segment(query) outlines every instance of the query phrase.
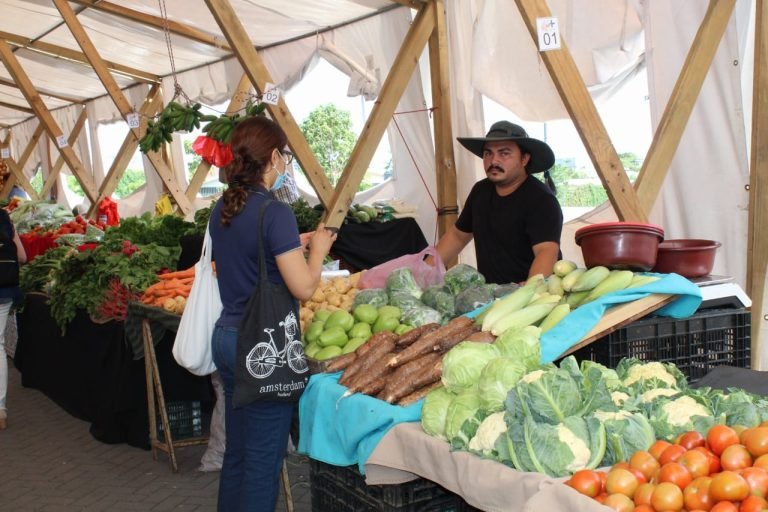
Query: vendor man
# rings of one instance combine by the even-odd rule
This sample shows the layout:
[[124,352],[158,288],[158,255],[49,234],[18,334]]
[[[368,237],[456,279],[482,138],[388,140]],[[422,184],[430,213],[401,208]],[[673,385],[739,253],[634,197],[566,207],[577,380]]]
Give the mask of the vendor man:
[[436,248],[443,260],[448,261],[456,257],[474,237],[478,269],[490,283],[521,282],[536,274],[550,275],[555,262],[560,258],[560,239],[563,221],[562,211],[554,191],[554,183],[545,172],[546,184],[530,175],[550,169],[555,161],[553,152],[545,142],[529,137],[522,127],[507,121],[501,121],[493,124],[485,137],[462,137],[456,138],[464,147],[482,159],[487,177],[474,185],[455,224],[439,240]]

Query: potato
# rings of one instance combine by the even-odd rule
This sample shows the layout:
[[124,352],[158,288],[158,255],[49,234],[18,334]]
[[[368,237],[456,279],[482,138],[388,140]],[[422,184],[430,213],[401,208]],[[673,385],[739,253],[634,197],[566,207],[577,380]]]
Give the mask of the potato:
[[337,292],[341,294],[345,294],[352,286],[350,282],[347,278],[336,278],[332,280],[333,286]]
[[346,293],[346,296],[351,298],[354,299],[359,292],[359,291],[357,288],[353,287]]
[[364,271],[362,271],[353,274],[349,276],[349,278],[351,286],[356,287],[359,280]]
[[314,315],[314,311],[311,309],[307,307],[301,307],[299,313],[300,318],[303,320],[311,321],[311,320]]
[[312,302],[321,303],[326,300],[325,298],[325,294],[319,286],[315,291],[310,299]]
[[343,297],[340,304],[340,308],[349,311],[351,311],[354,300],[348,296],[343,296]]
[[341,304],[342,299],[342,295],[339,294],[334,292],[335,293],[328,294],[327,297],[327,301],[329,305],[338,306],[342,305]]
[[164,301],[162,306],[164,310],[175,313],[176,307],[176,301],[172,298],[168,298]]
[[304,332],[305,330],[305,326],[307,325],[304,319],[300,319],[300,328],[301,332]]

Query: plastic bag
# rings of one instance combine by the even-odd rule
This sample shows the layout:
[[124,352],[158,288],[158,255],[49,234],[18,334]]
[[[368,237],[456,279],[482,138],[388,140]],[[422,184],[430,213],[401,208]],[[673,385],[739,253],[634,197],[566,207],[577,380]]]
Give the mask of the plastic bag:
[[[392,271],[405,267],[410,268],[417,284],[423,289],[443,282],[443,277],[446,271],[445,267],[435,247],[429,246],[420,252],[399,257],[372,268],[363,273],[357,285],[358,289],[377,288],[385,288],[387,278]],[[433,256],[433,265],[424,261],[427,256]]]

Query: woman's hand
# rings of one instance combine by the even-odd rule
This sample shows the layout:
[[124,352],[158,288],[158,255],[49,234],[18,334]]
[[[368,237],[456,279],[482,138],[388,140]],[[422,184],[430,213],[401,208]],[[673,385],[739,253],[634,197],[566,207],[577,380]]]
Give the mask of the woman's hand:
[[337,232],[334,230],[326,229],[324,223],[320,223],[314,232],[312,232],[309,242],[309,246],[310,254],[318,254],[324,257],[328,254],[332,245],[337,238]]
[[308,246],[315,232],[316,231],[311,231],[304,233],[300,233],[300,243],[303,251],[305,252],[308,250]]

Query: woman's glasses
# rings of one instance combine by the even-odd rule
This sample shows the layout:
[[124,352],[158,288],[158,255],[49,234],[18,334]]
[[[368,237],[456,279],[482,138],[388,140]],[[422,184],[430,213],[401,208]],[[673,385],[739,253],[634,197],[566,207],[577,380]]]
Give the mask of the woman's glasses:
[[292,163],[294,156],[290,151],[286,150],[285,150],[280,152],[280,153],[284,160],[286,165],[290,165]]

